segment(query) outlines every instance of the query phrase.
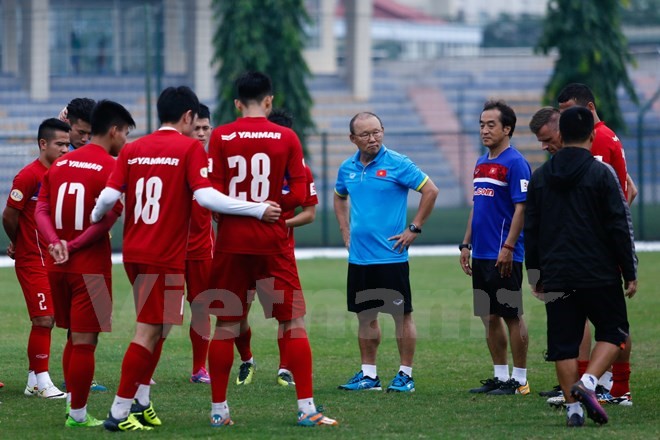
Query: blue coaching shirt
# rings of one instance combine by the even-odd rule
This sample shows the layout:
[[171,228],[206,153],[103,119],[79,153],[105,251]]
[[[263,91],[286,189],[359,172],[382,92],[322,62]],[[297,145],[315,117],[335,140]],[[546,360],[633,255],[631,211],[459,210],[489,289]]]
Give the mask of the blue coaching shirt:
[[400,252],[391,248],[396,241],[388,241],[389,237],[402,233],[406,230],[407,198],[409,189],[419,191],[429,178],[407,157],[387,148],[383,144],[376,156],[366,167],[359,160],[359,152],[343,162],[339,169],[335,190],[336,194],[343,198],[350,196],[350,232],[349,263],[361,265],[399,263],[408,261],[408,251]]
[[[489,159],[487,153],[478,159],[474,171],[474,181],[472,231],[472,257],[478,259],[485,259],[496,260],[509,232],[514,211],[514,203],[526,202],[527,188],[531,175],[531,170],[530,166],[522,154],[512,147],[508,147],[497,158]],[[524,258],[524,239],[522,231],[515,245],[513,260],[521,263]]]

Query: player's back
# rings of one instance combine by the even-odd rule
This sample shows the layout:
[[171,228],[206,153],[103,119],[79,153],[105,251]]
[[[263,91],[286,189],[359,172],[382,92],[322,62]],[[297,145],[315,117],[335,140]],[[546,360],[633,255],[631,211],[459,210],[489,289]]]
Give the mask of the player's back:
[[[305,177],[301,145],[295,133],[289,129],[270,122],[264,117],[238,118],[235,122],[215,128],[210,140],[209,155],[212,162],[210,177],[215,188],[233,198],[255,202],[274,201],[279,203],[282,199],[282,187],[285,177],[290,181],[304,181]],[[287,231],[283,218],[272,224],[262,222],[253,218],[223,215],[218,225],[218,244],[215,252],[254,254],[273,254],[285,252],[290,246],[287,237]]]
[[123,253],[125,262],[143,263],[166,267],[183,268],[193,193],[196,189],[210,186],[207,177],[207,159],[200,142],[184,135],[173,129],[161,129],[126,145],[120,153],[115,171],[108,182],[108,186],[125,192],[126,215],[124,231]]

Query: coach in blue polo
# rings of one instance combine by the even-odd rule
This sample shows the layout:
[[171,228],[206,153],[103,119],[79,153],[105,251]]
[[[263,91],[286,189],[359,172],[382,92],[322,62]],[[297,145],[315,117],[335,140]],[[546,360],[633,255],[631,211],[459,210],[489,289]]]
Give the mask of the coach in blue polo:
[[[371,112],[361,112],[352,118],[349,125],[351,142],[357,146],[358,151],[340,165],[335,187],[334,208],[344,242],[349,251],[347,285],[347,303],[349,311],[356,313],[359,322],[358,337],[361,359],[361,370],[339,389],[351,391],[382,389],[376,368],[377,352],[381,339],[381,332],[377,318],[379,312],[389,314],[394,318],[397,343],[400,355],[400,369],[387,388],[388,392],[411,392],[415,390],[412,370],[416,341],[416,328],[413,320],[408,260],[408,248],[422,231],[422,227],[433,209],[439,188],[409,158],[385,147],[383,143],[384,128],[379,117]],[[421,196],[417,213],[410,224],[406,223],[408,193],[410,189],[420,192]]]

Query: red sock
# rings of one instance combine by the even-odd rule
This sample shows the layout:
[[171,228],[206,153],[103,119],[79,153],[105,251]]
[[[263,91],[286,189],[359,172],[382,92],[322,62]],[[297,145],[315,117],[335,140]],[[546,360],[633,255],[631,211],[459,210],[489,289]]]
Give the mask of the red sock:
[[285,350],[286,348],[284,341],[284,338],[278,338],[278,345],[280,358],[279,369],[288,369],[287,366]]
[[195,374],[202,368],[206,367],[209,345],[209,339],[210,329],[205,335],[201,335],[191,324],[189,334],[192,346],[192,373]]
[[143,375],[140,381],[140,384],[149,385],[152,378],[154,374],[162,353],[163,343],[164,345],[165,338],[161,338],[157,343],[151,356],[149,367],[144,370]]
[[65,345],[62,356],[62,361],[64,381],[68,384],[68,378],[67,376],[70,363],[71,356],[73,345],[69,336]]
[[72,345],[71,355],[68,372],[65,376],[68,380],[66,384],[67,386],[67,391],[71,393],[71,408],[76,409],[83,408],[87,403],[95,368],[95,345],[87,344]]
[[142,378],[145,374],[145,370],[151,366],[152,353],[144,347],[135,343],[131,343],[126,352],[122,363],[120,383],[117,392],[117,396],[128,399],[133,399],[135,395]]
[[630,390],[629,382],[630,374],[630,364],[627,362],[613,362],[612,376],[613,384],[610,394],[614,397],[620,397],[631,391]]
[[214,336],[210,343],[208,355],[209,373],[211,379],[212,397],[212,403],[218,403],[226,401],[226,396],[229,377],[233,363],[234,351],[234,337],[228,337],[224,339]]
[[29,337],[27,351],[28,351],[29,369],[34,371],[36,374],[48,371],[49,369],[49,360],[51,344],[51,329],[46,327],[36,326],[33,325]]
[[286,362],[296,382],[296,392],[298,400],[313,397],[312,364],[312,355],[311,350],[306,332],[304,328],[300,328],[285,332],[282,338],[286,356]]
[[582,361],[578,360],[578,381],[586,371],[589,364],[589,361]]
[[240,359],[244,362],[248,361],[253,357],[250,346],[251,342],[251,328],[247,328],[249,329],[235,338],[235,344],[240,356]]

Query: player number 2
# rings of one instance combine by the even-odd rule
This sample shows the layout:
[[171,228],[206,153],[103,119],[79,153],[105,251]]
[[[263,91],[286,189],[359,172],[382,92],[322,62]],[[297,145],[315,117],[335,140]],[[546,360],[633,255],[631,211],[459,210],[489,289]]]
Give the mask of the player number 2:
[[140,178],[136,183],[136,201],[134,211],[134,221],[136,224],[140,218],[146,224],[150,225],[155,223],[158,219],[160,208],[159,200],[161,199],[163,185],[162,180],[155,176],[148,178],[145,183],[145,178]]
[[62,214],[65,195],[75,195],[74,227],[75,230],[83,230],[84,200],[85,189],[82,183],[74,183],[64,182],[58,189],[55,212],[55,223],[56,229],[63,229],[63,223]]
[[[250,200],[256,202],[262,202],[268,199],[270,184],[269,178],[270,174],[270,160],[269,156],[263,153],[258,153],[251,157],[250,166],[251,177],[250,186]],[[245,157],[237,155],[228,157],[228,164],[229,168],[237,168],[237,174],[230,180],[229,187],[229,196],[235,198],[242,200],[247,200],[247,193],[243,191],[238,192],[237,186],[247,178],[247,161]]]

